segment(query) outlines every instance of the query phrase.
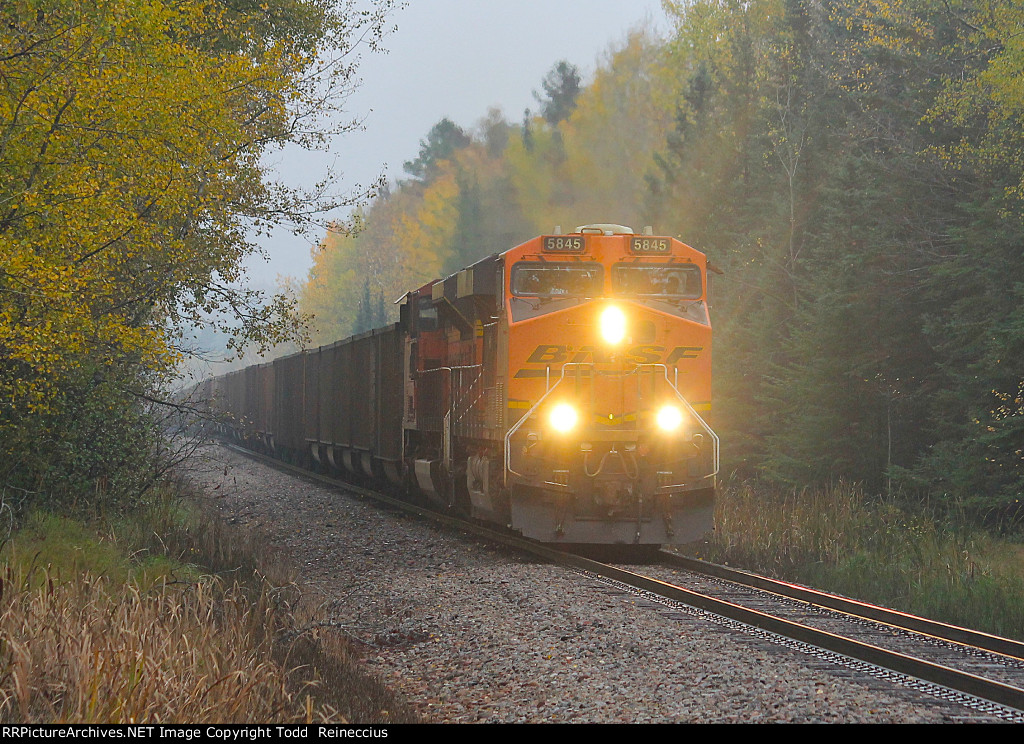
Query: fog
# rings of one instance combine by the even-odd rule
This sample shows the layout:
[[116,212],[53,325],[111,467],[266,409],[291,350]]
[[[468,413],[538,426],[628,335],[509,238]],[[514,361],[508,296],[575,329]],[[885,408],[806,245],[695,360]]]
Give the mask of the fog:
[[[363,118],[363,129],[335,139],[328,153],[307,154],[290,150],[272,154],[268,160],[279,177],[289,185],[308,186],[322,178],[328,166],[342,173],[341,186],[347,191],[373,182],[382,174],[391,181],[406,177],[401,165],[417,155],[420,141],[437,121],[446,116],[468,130],[493,107],[499,108],[510,121],[521,121],[525,108],[537,109],[533,91],[540,89],[543,76],[562,58],[579,67],[586,83],[603,55],[638,25],[665,30],[666,22],[659,0],[527,0],[502,4],[472,0],[412,0],[391,19],[397,28],[385,41],[386,54],[363,50],[359,73],[362,83],[346,104],[349,116]],[[310,251],[318,236],[300,237],[282,229],[259,241],[270,260],[254,257],[247,264],[251,287],[274,289],[279,277],[304,278],[311,264]],[[325,216],[325,220],[345,218],[343,213]]]

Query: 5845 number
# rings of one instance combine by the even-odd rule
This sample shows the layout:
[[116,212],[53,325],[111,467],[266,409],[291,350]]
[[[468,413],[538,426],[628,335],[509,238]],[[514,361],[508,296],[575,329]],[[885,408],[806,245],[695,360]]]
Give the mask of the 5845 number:
[[670,239],[666,238],[640,237],[635,237],[631,239],[630,251],[635,254],[651,255],[652,254],[667,254],[671,252]]
[[583,236],[545,236],[543,239],[543,249],[545,252],[568,253],[583,252],[585,245]]

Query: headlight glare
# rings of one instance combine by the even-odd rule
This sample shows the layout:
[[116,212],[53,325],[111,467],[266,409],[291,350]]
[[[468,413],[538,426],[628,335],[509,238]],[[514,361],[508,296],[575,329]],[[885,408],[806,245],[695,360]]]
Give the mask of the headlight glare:
[[657,423],[660,429],[666,432],[670,432],[678,430],[683,422],[683,415],[681,410],[677,407],[673,405],[664,405],[658,412],[656,418]]
[[566,403],[561,403],[552,408],[549,415],[549,422],[552,428],[561,433],[565,433],[571,430],[576,426],[578,419],[578,415],[574,407]]
[[626,332],[626,319],[625,315],[621,309],[613,305],[606,308],[602,313],[600,319],[600,328],[602,336],[607,343],[615,345],[619,343],[625,338]]

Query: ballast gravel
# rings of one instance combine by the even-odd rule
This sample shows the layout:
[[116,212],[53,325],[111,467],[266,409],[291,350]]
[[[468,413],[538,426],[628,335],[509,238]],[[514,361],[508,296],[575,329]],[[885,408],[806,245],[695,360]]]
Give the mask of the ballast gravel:
[[367,670],[404,695],[426,720],[438,722],[723,723],[727,722],[916,723],[955,720],[948,703],[830,664],[615,589],[563,568],[538,563],[519,555],[263,465],[222,447],[207,447],[192,462],[191,479],[212,499],[223,518],[284,549],[295,563],[309,601],[315,602],[318,621],[353,640]]

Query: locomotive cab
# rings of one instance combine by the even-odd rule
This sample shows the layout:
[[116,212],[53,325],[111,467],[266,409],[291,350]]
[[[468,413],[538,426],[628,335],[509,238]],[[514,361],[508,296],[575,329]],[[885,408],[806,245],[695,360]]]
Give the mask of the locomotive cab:
[[710,410],[710,325],[706,304],[704,257],[671,237],[635,236],[630,229],[614,225],[583,226],[568,236],[544,236],[511,258],[508,287],[510,425],[505,435],[504,470],[510,493],[512,526],[528,536],[549,542],[651,544],[690,542],[712,528],[714,486],[718,467],[718,438],[705,420]]

